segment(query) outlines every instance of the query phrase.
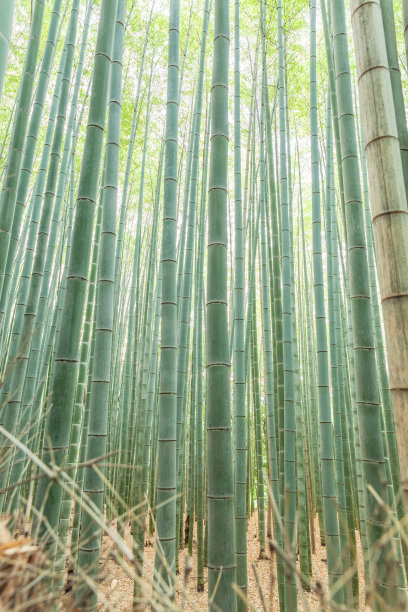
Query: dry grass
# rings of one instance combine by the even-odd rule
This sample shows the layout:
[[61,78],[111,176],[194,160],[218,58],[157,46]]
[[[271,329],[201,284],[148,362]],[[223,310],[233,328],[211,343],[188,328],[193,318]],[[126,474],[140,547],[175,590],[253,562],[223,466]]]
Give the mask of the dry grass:
[[[267,610],[280,610],[277,591],[275,562],[271,557],[259,558],[259,543],[257,537],[257,517],[255,513],[248,521],[248,596],[249,610],[264,610],[263,599]],[[99,586],[100,596],[110,604],[103,604],[100,597],[99,610],[104,611],[128,612],[132,610],[133,582],[132,576],[133,567],[127,560],[123,562],[125,567],[121,567],[114,559],[112,543],[108,537],[104,537],[101,561],[101,580]],[[177,590],[175,610],[184,610],[188,612],[207,610],[207,572],[205,568],[205,590],[201,593],[197,592],[197,557],[196,553],[197,543],[194,537],[193,546],[192,569],[188,579],[186,593],[184,589],[184,571],[177,576]],[[316,518],[315,525],[316,552],[313,556],[313,571],[312,582],[322,584],[323,592],[327,595],[328,584],[326,554],[326,549],[320,545],[319,525]],[[154,563],[155,541],[152,537],[145,542],[144,556],[145,560],[144,598],[140,609],[148,609],[151,591],[152,570]],[[298,612],[317,612],[322,610],[321,599],[317,593],[301,589],[298,598]],[[363,563],[360,542],[357,533],[357,548],[360,579],[363,575]],[[360,610],[364,610],[364,583],[360,580]],[[183,569],[187,556],[187,548],[180,552],[180,565]],[[125,542],[131,547],[132,538],[129,527],[125,534]],[[259,585],[255,575],[259,576]]]
[[42,612],[47,610],[45,591],[40,579],[48,569],[48,563],[39,546],[35,545],[29,538],[21,538],[14,539],[7,526],[7,521],[0,521],[0,606],[2,610],[30,610],[30,612]]
[[[64,610],[75,611],[75,600],[76,578],[72,582],[72,589],[61,597],[58,592],[51,593],[52,575],[52,564],[47,564],[39,546],[26,539],[14,539],[4,523],[0,523],[0,610],[29,610],[33,612],[51,609],[56,597]],[[132,611],[133,590],[136,573],[132,536],[128,527],[123,541],[114,525],[94,510],[86,495],[78,496],[82,510],[88,512],[103,532],[103,544],[97,583],[91,583],[87,576],[82,576],[99,594],[99,609],[105,611]],[[275,561],[277,547],[268,549],[271,556],[260,558],[257,534],[257,517],[255,513],[248,522],[248,608],[253,611],[268,610],[279,610]],[[206,587],[202,593],[197,593],[197,545],[194,532],[193,559],[186,559],[186,551],[180,551],[180,574],[176,580],[176,599],[165,596],[154,604],[154,610],[182,610],[191,611],[208,610]],[[298,612],[308,612],[328,610],[328,584],[326,550],[321,544],[317,518],[314,523],[316,547],[312,562],[313,572],[308,591],[302,588],[299,567],[291,566],[290,558],[286,560],[287,566],[296,576],[299,584],[298,593]],[[142,582],[142,598],[138,607],[142,610],[151,609],[155,539],[145,540]],[[76,485],[67,472],[57,470],[55,466],[46,466],[18,440],[7,434],[10,439],[25,450],[29,459],[38,467],[41,474],[58,481],[62,488],[73,496]],[[360,590],[359,610],[365,609],[362,550],[357,532],[357,555]],[[336,606],[331,602],[330,609],[351,612],[350,608]],[[141,508],[135,508],[131,519],[136,522]],[[383,538],[392,538],[392,529],[386,529]],[[401,536],[406,539],[406,525],[401,530]],[[391,612],[390,608],[379,606],[384,611]],[[205,588],[207,584],[207,576],[205,571]],[[99,469],[95,462],[92,469]],[[386,509],[388,514],[392,517],[390,510]],[[398,530],[398,523],[393,527]]]

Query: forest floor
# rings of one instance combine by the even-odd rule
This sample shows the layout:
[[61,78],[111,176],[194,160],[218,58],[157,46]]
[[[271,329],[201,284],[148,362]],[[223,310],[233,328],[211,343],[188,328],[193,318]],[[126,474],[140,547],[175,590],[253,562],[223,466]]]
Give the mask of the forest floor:
[[[247,536],[248,546],[248,596],[249,610],[255,611],[268,610],[279,611],[275,569],[275,563],[269,556],[259,559],[259,544],[257,536],[257,513],[249,519]],[[125,567],[121,567],[110,555],[112,541],[105,536],[101,561],[103,569],[99,587],[99,611],[113,610],[123,612],[132,611],[133,580],[131,576],[133,568],[124,560]],[[197,577],[197,567],[196,542],[194,538],[193,547],[192,570],[188,578],[187,587],[183,598],[184,566],[188,548],[180,551],[180,565],[181,571],[177,583],[176,609],[190,611],[207,611],[207,572],[205,568],[205,591],[199,594],[196,589]],[[318,522],[316,518],[315,525],[315,534],[316,550],[312,557],[313,570],[312,585],[319,581],[327,593],[328,582],[326,552],[326,548],[321,546]],[[298,600],[298,612],[318,612],[325,608],[320,597],[315,593],[299,589]],[[145,566],[145,597],[149,598],[154,564],[154,538],[148,540],[144,550]],[[357,532],[357,549],[359,576],[362,577],[363,565],[360,541]],[[359,609],[364,610],[364,589],[360,585],[360,594]],[[131,532],[127,528],[125,536],[126,543],[131,547]],[[260,589],[257,582],[254,566],[259,577]],[[143,609],[150,609],[146,601]]]

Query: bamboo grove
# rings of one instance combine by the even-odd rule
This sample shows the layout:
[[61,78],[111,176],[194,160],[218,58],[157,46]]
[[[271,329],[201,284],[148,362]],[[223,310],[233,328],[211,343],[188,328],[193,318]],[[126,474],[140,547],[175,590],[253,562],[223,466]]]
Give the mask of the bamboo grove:
[[[0,454],[0,513],[17,546],[23,535],[42,550],[34,580],[45,609],[25,600],[25,609],[116,610],[101,587],[106,550],[134,588],[128,610],[198,609],[189,592],[206,592],[210,611],[242,612],[253,608],[248,524],[255,516],[257,557],[268,561],[274,604],[264,602],[262,581],[254,568],[263,609],[295,610],[408,610],[408,135],[405,104],[408,88],[408,2],[387,0],[276,0],[150,0],[0,0],[0,351],[1,367]],[[316,546],[326,547],[326,586],[315,575]],[[0,552],[0,599],[12,572]],[[154,564],[147,559],[146,544],[154,543]],[[317,608],[306,604],[309,592],[318,598]],[[194,585],[186,588],[194,564]]]

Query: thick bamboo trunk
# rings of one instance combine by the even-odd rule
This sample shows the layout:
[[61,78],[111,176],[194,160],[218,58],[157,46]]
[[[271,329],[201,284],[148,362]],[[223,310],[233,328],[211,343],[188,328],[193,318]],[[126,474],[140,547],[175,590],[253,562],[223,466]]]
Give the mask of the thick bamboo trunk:
[[228,243],[227,230],[228,116],[229,3],[225,0],[215,0],[214,44],[211,101],[212,105],[208,205],[207,323],[206,329],[207,355],[207,496],[208,520],[208,586],[209,608],[213,610],[219,609],[234,612],[237,608],[237,597],[232,585],[236,582],[234,494],[232,454],[232,435],[230,405],[230,369],[228,325],[227,256]]
[[161,341],[158,446],[157,488],[157,539],[155,565],[156,571],[156,588],[161,589],[160,581],[164,581],[172,589],[174,579],[176,548],[176,427],[177,401],[177,297],[176,293],[177,255],[177,177],[179,81],[179,0],[173,0],[170,4],[169,33],[169,47],[164,176],[163,225],[161,263],[162,269]]
[[377,0],[366,4],[363,0],[353,0],[351,6],[359,89],[360,93],[371,200],[371,208],[387,348],[391,393],[394,410],[398,447],[400,456],[401,478],[406,510],[408,510],[408,446],[407,442],[408,414],[408,214],[398,136],[380,4]]

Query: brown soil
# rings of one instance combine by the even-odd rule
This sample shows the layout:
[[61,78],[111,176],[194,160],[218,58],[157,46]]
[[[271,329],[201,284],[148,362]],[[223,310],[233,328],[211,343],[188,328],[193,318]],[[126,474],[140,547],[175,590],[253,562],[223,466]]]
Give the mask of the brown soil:
[[[257,517],[255,513],[248,522],[248,592],[249,610],[279,610],[275,571],[275,562],[269,557],[259,559],[259,543],[257,537]],[[110,555],[112,542],[105,536],[101,561],[101,580],[99,586],[99,611],[113,610],[126,612],[132,610],[133,581],[132,577],[133,567],[125,559],[123,568]],[[207,573],[205,569],[205,591],[198,594],[196,587],[197,578],[196,541],[194,541],[193,549],[192,570],[188,580],[183,609],[187,611],[207,611]],[[327,591],[328,580],[327,573],[326,549],[320,545],[319,525],[316,519],[315,530],[316,551],[312,558],[313,570],[312,583],[321,582],[324,591]],[[299,589],[298,602],[298,612],[322,611],[322,601],[316,593]],[[147,541],[144,552],[145,584],[144,596],[148,598],[151,591],[152,570],[154,565],[154,539]],[[183,577],[187,548],[180,552],[180,574],[177,578],[177,591],[176,604],[181,607],[183,596]],[[362,576],[362,558],[360,542],[357,533],[359,575]],[[364,589],[360,586],[360,610],[364,609]],[[125,537],[126,542],[131,548],[131,536],[128,528]],[[261,583],[261,590],[258,586],[253,565],[254,563]],[[142,609],[148,609],[147,600]]]

